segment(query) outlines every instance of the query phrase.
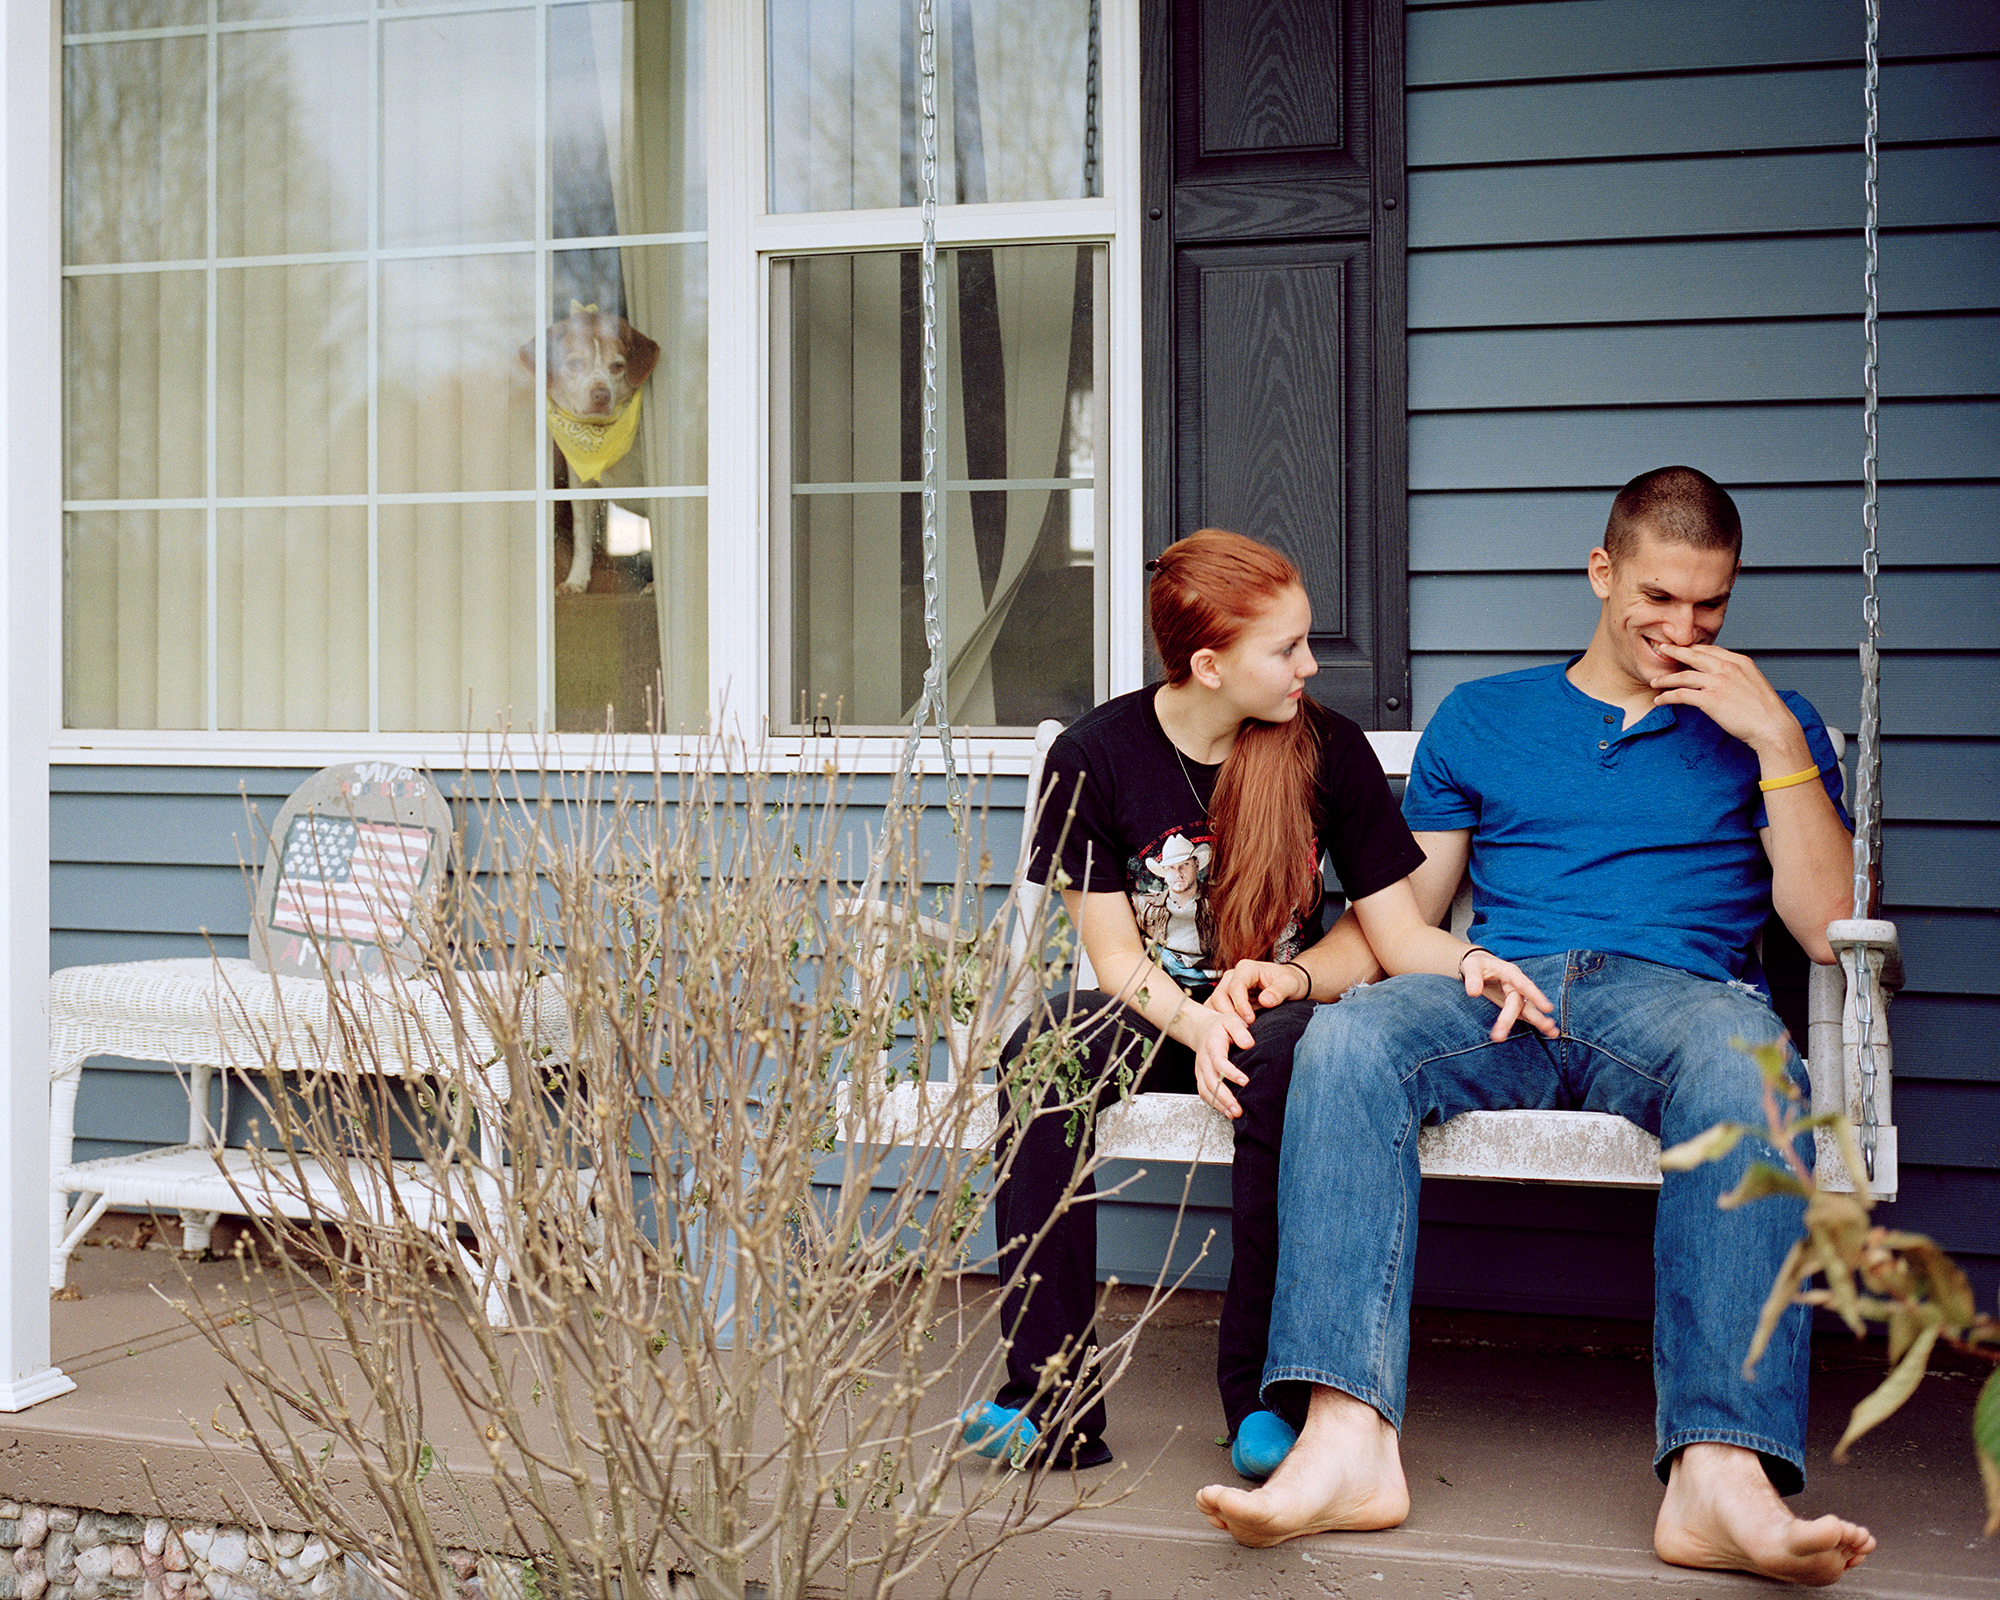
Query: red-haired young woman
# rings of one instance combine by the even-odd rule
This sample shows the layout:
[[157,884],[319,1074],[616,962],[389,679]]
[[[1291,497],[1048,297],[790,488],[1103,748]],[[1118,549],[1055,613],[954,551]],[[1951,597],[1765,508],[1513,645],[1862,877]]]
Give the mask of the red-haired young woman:
[[[1132,1087],[1193,1093],[1234,1119],[1233,1258],[1219,1335],[1218,1378],[1239,1471],[1266,1476],[1289,1447],[1291,1431],[1258,1400],[1276,1268],[1278,1156],[1293,1048],[1314,1007],[1381,969],[1456,974],[1501,1005],[1496,1038],[1520,1020],[1551,1033],[1547,1001],[1512,965],[1422,922],[1406,878],[1423,860],[1359,726],[1309,699],[1311,610],[1296,568],[1276,550],[1235,534],[1208,529],[1174,543],[1153,565],[1148,614],[1165,681],[1099,705],[1062,734],[1048,753],[1030,878],[1059,888],[1100,985],[1064,998],[1055,1009],[1075,1024],[1082,1072],[1107,1105],[1128,1077]],[[1096,1291],[1095,1205],[1081,1203],[1049,1222],[1093,1140],[1066,1111],[1049,1111],[1024,1127],[995,1207],[1005,1268],[1015,1286],[1004,1305],[1008,1375],[996,1398],[965,1413],[964,1436],[988,1455],[1049,1451],[1052,1460],[1084,1467],[1111,1459],[1090,1360]],[[1368,944],[1344,929],[1321,938],[1322,859],[1329,859]],[[1003,1061],[1011,1067],[1050,1024],[1045,1013],[1010,1040]]]

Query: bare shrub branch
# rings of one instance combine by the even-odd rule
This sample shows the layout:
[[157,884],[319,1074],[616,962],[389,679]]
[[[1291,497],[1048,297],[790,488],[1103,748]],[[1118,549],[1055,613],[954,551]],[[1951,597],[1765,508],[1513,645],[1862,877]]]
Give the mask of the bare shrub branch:
[[[441,995],[452,1026],[446,1049],[359,989],[336,983],[329,1070],[303,1081],[270,1063],[253,1084],[266,1180],[321,1194],[308,1225],[257,1223],[258,1294],[187,1304],[188,1314],[240,1373],[225,1431],[255,1451],[305,1524],[412,1595],[456,1594],[444,1547],[464,1544],[526,1562],[539,1596],[665,1595],[737,1600],[753,1577],[777,1597],[885,1595],[915,1579],[949,1591],[1005,1541],[1127,1490],[1132,1473],[1094,1477],[982,1459],[959,1440],[958,1413],[990,1390],[1005,1346],[998,1254],[982,1227],[1011,1149],[1004,1118],[1031,1114],[1048,1091],[1082,1123],[1094,1086],[1075,1082],[1076,1042],[1060,1007],[1041,1005],[1042,1028],[1003,1113],[990,1084],[1006,1027],[1061,974],[1038,959],[1049,930],[986,919],[988,863],[969,817],[941,863],[939,816],[892,805],[870,830],[832,798],[832,776],[777,782],[710,753],[702,762],[631,777],[504,767],[467,779],[457,889],[425,928],[426,969],[375,985]],[[1065,1352],[1092,1380],[1062,1391],[1074,1407],[1124,1374],[1155,1291],[1132,1326],[1099,1348]],[[533,1007],[555,991],[568,1016],[569,1051],[542,1052]],[[1097,1165],[1079,1152],[1069,1194]]]

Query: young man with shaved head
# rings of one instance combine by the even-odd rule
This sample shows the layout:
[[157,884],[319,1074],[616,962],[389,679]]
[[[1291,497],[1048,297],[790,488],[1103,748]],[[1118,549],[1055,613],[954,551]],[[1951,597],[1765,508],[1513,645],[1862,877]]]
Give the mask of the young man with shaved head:
[[[1419,1182],[1417,1128],[1475,1108],[1561,1108],[1617,1112],[1673,1144],[1726,1119],[1762,1124],[1761,1075],[1736,1042],[1776,1040],[1783,1030],[1758,987],[1751,942],[1773,907],[1813,960],[1830,961],[1826,924],[1849,913],[1852,834],[1836,799],[1839,772],[1821,720],[1802,697],[1774,690],[1751,660],[1716,644],[1739,567],[1741,523],[1728,493],[1698,470],[1672,466],[1638,476],[1619,493],[1587,574],[1602,607],[1588,650],[1568,662],[1464,684],[1445,700],[1425,731],[1405,796],[1405,816],[1429,857],[1414,879],[1426,915],[1441,919],[1469,862],[1478,911],[1469,937],[1522,967],[1554,1002],[1561,1035],[1552,1041],[1521,1025],[1494,1040],[1495,1007],[1449,979],[1414,974],[1371,985],[1318,1012],[1299,1045],[1282,1149],[1280,1267],[1264,1383],[1265,1403],[1303,1431],[1261,1489],[1211,1485],[1197,1499],[1209,1519],[1246,1545],[1268,1545],[1309,1532],[1395,1527],[1410,1509],[1396,1438],[1403,1413]],[[1832,1515],[1801,1521],[1780,1498],[1802,1487],[1810,1315],[1789,1310],[1752,1378],[1740,1371],[1762,1302],[1802,1222],[1799,1204],[1774,1198],[1725,1213],[1715,1204],[1756,1154],[1747,1141],[1728,1159],[1663,1178],[1656,1235],[1657,1472],[1667,1487],[1654,1532],[1658,1556],[1680,1566],[1741,1569],[1803,1584],[1831,1584],[1875,1546],[1867,1529]],[[1286,978],[1249,963],[1211,1001],[1246,1011]],[[1333,989],[1341,963],[1362,960],[1332,937],[1312,952]]]

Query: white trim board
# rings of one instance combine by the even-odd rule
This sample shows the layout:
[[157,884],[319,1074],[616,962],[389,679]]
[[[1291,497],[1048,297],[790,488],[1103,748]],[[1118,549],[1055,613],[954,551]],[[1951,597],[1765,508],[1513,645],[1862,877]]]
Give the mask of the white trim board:
[[0,503],[12,536],[0,578],[6,680],[0,692],[0,744],[4,744],[6,807],[0,838],[0,894],[6,982],[0,988],[0,1030],[6,1054],[5,1109],[0,1118],[0,1236],[8,1245],[0,1276],[0,1411],[16,1411],[76,1387],[51,1361],[46,1261],[49,1228],[47,975],[49,962],[49,737],[60,695],[56,630],[61,611],[48,602],[59,586],[60,460],[51,431],[50,374],[59,373],[57,19],[55,6],[19,3],[7,6],[0,27],[0,129],[4,129],[4,303],[9,314],[0,326]]

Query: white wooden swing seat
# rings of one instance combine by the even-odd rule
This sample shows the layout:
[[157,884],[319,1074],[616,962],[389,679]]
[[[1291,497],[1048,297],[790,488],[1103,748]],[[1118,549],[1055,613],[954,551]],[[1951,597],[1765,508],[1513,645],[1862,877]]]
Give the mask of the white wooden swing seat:
[[[1468,1112],[1420,1131],[1418,1156],[1425,1176],[1655,1189],[1661,1181],[1658,1139],[1618,1115],[1582,1111],[1510,1110]],[[1806,1059],[1822,1065],[1812,1073],[1814,1112],[1843,1109],[1857,1128],[1864,1122],[1862,1045],[1856,1000],[1861,985],[1872,1005],[1876,1146],[1871,1192],[1891,1200],[1897,1191],[1897,1142],[1891,1115],[1891,1055],[1885,1018],[1887,998],[1903,981],[1895,925],[1881,920],[1841,920],[1828,929],[1840,966],[1813,964],[1809,975]],[[1106,1109],[1097,1124],[1097,1146],[1103,1156],[1158,1164],[1229,1163],[1233,1156],[1229,1121],[1192,1095],[1142,1092]],[[850,1139],[890,1144],[987,1146],[997,1128],[992,1085],[972,1116],[957,1108],[949,1081],[855,1089],[844,1102],[843,1126]],[[1035,925],[1046,889],[1024,879],[1029,853],[1026,828],[1013,880],[1010,958],[1016,973],[1028,969],[1027,929]],[[1371,732],[1369,740],[1389,777],[1406,778],[1419,736],[1412,732]],[[1835,1140],[1821,1130],[1817,1164],[1820,1180],[1829,1190],[1853,1188]],[[1031,805],[1049,746],[1062,725],[1047,720],[1040,725],[1028,789]],[[1033,997],[1022,993],[992,1026],[1002,1038],[1025,1020]],[[1450,921],[1461,934],[1472,918],[1470,881],[1461,885]],[[951,929],[925,917],[918,922],[925,937],[948,946]],[[1076,985],[1088,988],[1095,980],[1079,952]],[[958,1060],[971,1058],[961,1039],[951,1047]],[[1843,735],[1829,728],[1838,755],[1844,752]]]

